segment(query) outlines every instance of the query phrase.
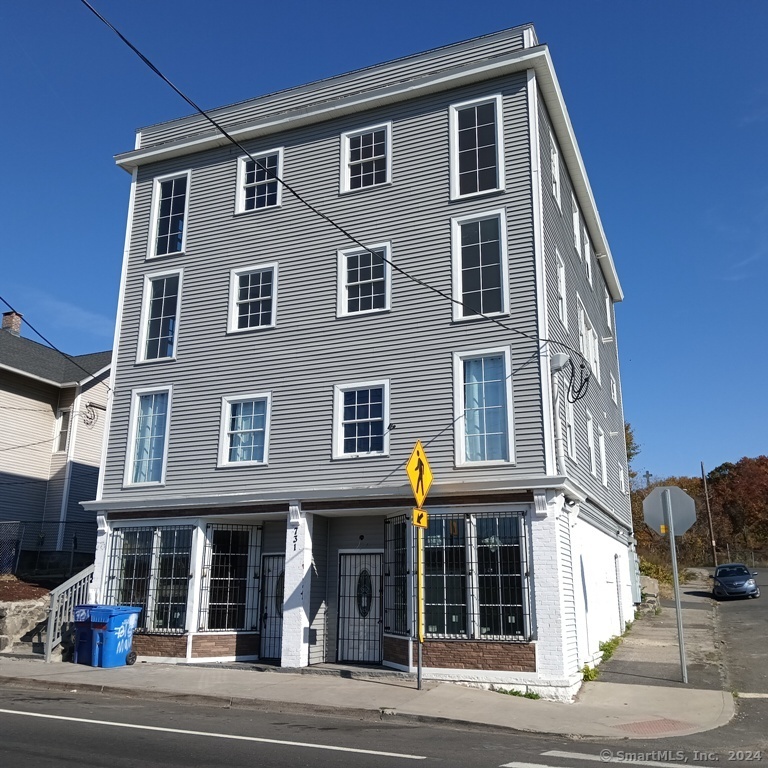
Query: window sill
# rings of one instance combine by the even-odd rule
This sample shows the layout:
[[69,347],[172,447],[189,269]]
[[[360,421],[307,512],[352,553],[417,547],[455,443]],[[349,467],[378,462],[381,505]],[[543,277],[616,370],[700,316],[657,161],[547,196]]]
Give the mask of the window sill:
[[125,482],[121,485],[123,490],[137,489],[148,488],[161,488],[165,487],[165,481],[137,483],[129,483]]
[[221,462],[217,463],[217,469],[241,468],[244,467],[268,467],[269,463],[265,461],[243,461],[241,462]]
[[357,188],[349,188],[341,187],[339,193],[342,195],[363,193],[370,190],[392,187],[394,183],[390,180],[388,181]]
[[148,261],[157,261],[171,258],[181,256],[186,256],[186,250],[180,250],[182,251],[173,252],[165,254],[159,254],[147,253],[145,260]]
[[235,210],[235,216],[246,216],[266,211],[282,208],[282,202],[276,204],[249,209],[241,209],[239,208]]
[[136,359],[135,364],[138,365],[153,364],[167,362],[175,362],[177,359],[175,355],[170,357],[154,358],[140,359]]
[[381,309],[365,310],[357,312],[338,313],[337,311],[336,319],[342,320],[351,318],[389,314],[392,310],[390,306]]
[[235,335],[244,334],[268,330],[275,329],[276,327],[276,323],[272,323],[272,324],[256,326],[245,328],[235,328],[229,327],[226,332],[227,335]]
[[389,452],[383,452],[381,453],[370,453],[348,454],[334,454],[332,457],[332,461],[343,461],[361,459],[368,459],[389,458]]
[[461,324],[481,321],[485,321],[488,318],[498,318],[509,317],[510,313],[508,309],[506,309],[500,312],[488,313],[481,315],[474,314],[465,316],[454,316],[452,319],[452,324]]
[[489,460],[487,461],[472,461],[456,462],[454,468],[458,470],[489,467],[501,467],[506,466],[510,467],[517,466],[513,460]]
[[450,202],[460,202],[466,200],[474,200],[485,196],[489,196],[506,192],[504,185],[496,188],[484,190],[472,193],[462,194],[453,191],[450,196]]

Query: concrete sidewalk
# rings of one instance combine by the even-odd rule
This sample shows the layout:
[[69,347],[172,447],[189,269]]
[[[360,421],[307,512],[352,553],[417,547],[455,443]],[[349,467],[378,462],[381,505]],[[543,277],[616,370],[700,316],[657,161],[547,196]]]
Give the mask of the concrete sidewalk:
[[[347,716],[369,719],[401,718],[412,721],[451,723],[464,726],[491,727],[578,737],[621,738],[657,738],[687,735],[715,728],[728,722],[735,712],[733,697],[718,686],[684,686],[669,678],[669,656],[678,652],[673,608],[663,610],[670,620],[639,619],[606,667],[601,680],[585,683],[574,704],[523,698],[454,684],[425,681],[424,690],[418,691],[413,680],[398,674],[356,672],[322,669],[314,673],[270,672],[253,665],[208,666],[149,664],[110,669],[9,658],[0,658],[0,683],[8,686],[94,692],[148,698],[165,698],[217,706],[251,707],[270,711]],[[718,678],[713,606],[700,593],[685,596],[685,609],[709,628],[691,633],[690,653],[702,666],[701,680]],[[627,682],[614,681],[617,676],[626,675]]]

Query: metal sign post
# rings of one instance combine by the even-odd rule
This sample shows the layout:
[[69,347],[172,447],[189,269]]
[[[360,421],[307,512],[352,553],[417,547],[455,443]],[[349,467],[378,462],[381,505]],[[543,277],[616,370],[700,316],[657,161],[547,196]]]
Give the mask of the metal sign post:
[[423,570],[423,545],[424,529],[418,526],[417,531],[417,631],[418,643],[417,666],[417,689],[422,691],[422,675],[423,661],[422,657],[424,637]]
[[672,507],[670,490],[665,488],[662,493],[662,504],[665,520],[668,528],[670,545],[670,549],[673,573],[674,591],[677,619],[678,639],[679,643],[682,678],[683,683],[688,684],[686,659],[684,642],[682,616],[676,552],[674,522],[674,516],[672,513]]

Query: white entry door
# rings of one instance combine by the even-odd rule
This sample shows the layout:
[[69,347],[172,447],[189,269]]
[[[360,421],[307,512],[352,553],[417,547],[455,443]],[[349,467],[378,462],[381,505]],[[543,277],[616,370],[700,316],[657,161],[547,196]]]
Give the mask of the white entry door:
[[264,555],[262,559],[261,592],[260,656],[263,659],[280,659],[281,655],[283,618],[285,555]]
[[382,659],[382,554],[356,553],[354,554],[340,554],[338,635],[337,656],[339,662],[366,663],[380,663]]

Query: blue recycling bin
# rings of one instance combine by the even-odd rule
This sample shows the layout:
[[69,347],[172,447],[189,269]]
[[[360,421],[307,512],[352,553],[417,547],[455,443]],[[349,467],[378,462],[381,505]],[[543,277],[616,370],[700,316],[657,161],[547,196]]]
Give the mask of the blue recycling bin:
[[91,604],[74,606],[75,639],[73,659],[74,663],[88,665],[92,665],[92,643],[91,610],[96,606]]
[[137,657],[132,648],[132,639],[142,607],[95,605],[90,607],[91,650],[90,661],[91,666],[100,667],[116,667],[134,664]]

